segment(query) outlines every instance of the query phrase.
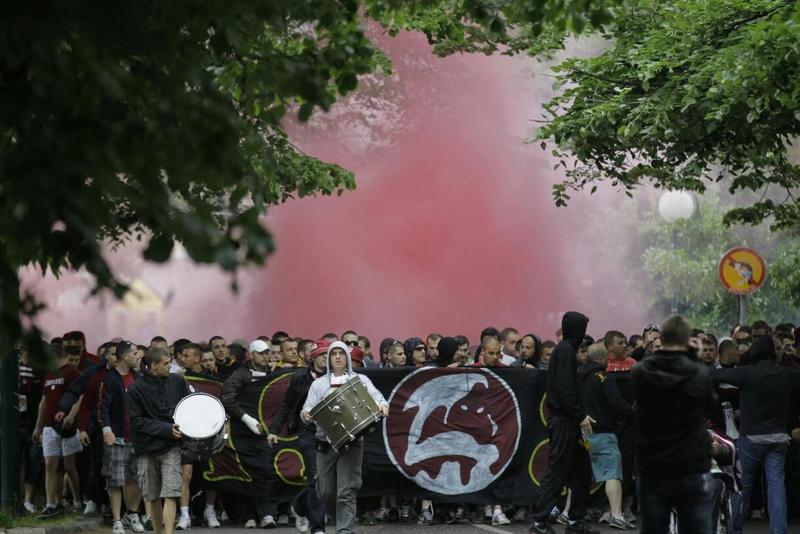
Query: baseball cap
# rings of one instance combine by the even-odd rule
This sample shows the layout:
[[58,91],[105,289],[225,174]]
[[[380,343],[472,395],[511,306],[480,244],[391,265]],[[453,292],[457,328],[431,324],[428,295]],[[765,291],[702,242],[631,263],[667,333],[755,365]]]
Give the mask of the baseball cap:
[[352,347],[350,353],[351,361],[355,361],[359,362],[363,364],[364,354],[364,353],[361,349],[357,347]]
[[249,348],[249,352],[257,352],[261,353],[262,352],[269,351],[270,349],[269,345],[263,340],[258,339],[250,343]]
[[316,347],[311,353],[309,357],[314,358],[322,354],[326,354],[331,343],[327,340],[322,339],[316,342]]

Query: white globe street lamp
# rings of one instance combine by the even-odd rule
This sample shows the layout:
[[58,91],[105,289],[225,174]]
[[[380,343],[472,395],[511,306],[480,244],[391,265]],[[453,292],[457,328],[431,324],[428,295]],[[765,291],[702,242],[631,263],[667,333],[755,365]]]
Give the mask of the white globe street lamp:
[[686,191],[666,191],[660,198],[658,204],[658,210],[660,215],[666,222],[671,223],[681,219],[690,219],[694,213],[696,208],[694,199],[691,194]]

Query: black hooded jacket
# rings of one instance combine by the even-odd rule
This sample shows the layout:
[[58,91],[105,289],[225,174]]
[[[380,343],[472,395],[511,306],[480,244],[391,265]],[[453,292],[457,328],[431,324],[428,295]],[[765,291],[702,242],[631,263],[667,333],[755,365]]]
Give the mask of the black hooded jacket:
[[707,472],[711,465],[711,443],[707,428],[707,423],[716,406],[716,396],[712,387],[711,377],[706,367],[690,359],[688,352],[659,350],[632,368],[631,373],[633,393],[637,404],[639,425],[638,430],[637,454],[640,474],[644,476],[679,476]]
[[581,402],[577,368],[577,350],[584,338],[589,320],[585,315],[577,312],[567,312],[562,319],[563,340],[557,345],[551,356],[548,370],[547,389],[547,404],[551,415],[572,418],[578,423],[583,420],[586,414]]
[[590,361],[579,369],[582,404],[586,411],[596,422],[592,424],[594,433],[613,433],[617,422],[632,417],[633,411],[631,407],[622,396],[616,384],[613,373],[607,374],[603,365],[597,362]]
[[713,378],[716,383],[726,383],[739,387],[741,418],[741,433],[745,435],[758,435],[780,433],[786,433],[790,415],[792,393],[800,387],[800,371],[780,366],[776,360],[775,348],[772,336],[763,336],[756,339],[744,359],[752,364],[726,369],[718,369],[713,372]]

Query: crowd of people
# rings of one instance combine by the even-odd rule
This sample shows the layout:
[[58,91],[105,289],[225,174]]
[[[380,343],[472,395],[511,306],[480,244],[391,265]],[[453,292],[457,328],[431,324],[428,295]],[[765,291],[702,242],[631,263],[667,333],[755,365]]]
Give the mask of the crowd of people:
[[[742,533],[744,521],[753,514],[768,515],[771,534],[786,533],[788,516],[800,516],[800,426],[798,332],[792,324],[770,325],[763,321],[736,326],[722,336],[692,328],[678,315],[630,336],[613,329],[596,339],[587,335],[588,317],[569,311],[551,340],[512,328],[485,328],[474,346],[466,336],[433,334],[405,339],[385,338],[374,351],[370,339],[352,330],[315,339],[294,337],[285,332],[231,343],[216,335],[203,342],[155,336],[146,346],[117,338],[101,344],[94,355],[87,350],[86,336],[76,330],[49,341],[53,365],[47,372],[32,367],[26,347],[19,347],[21,432],[24,460],[21,476],[26,511],[47,519],[69,510],[107,515],[112,520],[112,533],[184,530],[199,522],[213,528],[228,520],[248,528],[270,528],[293,521],[299,532],[324,533],[326,522],[340,533],[352,533],[357,522],[391,521],[452,522],[471,517],[465,507],[437,506],[435,501],[384,496],[378,507],[357,507],[363,449],[359,442],[340,452],[326,445],[326,432],[316,425],[310,410],[324,395],[350,378],[359,377],[384,415],[389,412],[385,398],[357,368],[496,367],[538,369],[547,375],[549,459],[536,504],[514,508],[498,502],[472,511],[497,526],[530,519],[530,533],[551,534],[556,522],[575,534],[596,532],[591,522],[603,522],[616,529],[664,533],[672,520],[682,532],[705,534],[722,514],[722,494],[731,503],[730,532]],[[280,439],[236,402],[242,386],[281,368],[294,369],[285,398],[271,428],[296,431],[309,482],[287,507],[272,499],[241,499],[204,487],[201,509],[195,507],[196,462],[181,453],[181,430],[171,418],[178,402],[190,392],[187,376],[211,376],[224,383],[221,401],[231,420],[262,437],[266,447]],[[589,502],[591,484],[604,484],[604,503]]]

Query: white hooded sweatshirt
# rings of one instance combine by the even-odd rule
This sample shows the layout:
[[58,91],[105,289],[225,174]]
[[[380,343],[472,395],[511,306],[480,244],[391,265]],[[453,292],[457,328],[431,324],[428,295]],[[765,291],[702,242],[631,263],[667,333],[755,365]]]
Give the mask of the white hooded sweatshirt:
[[[389,405],[381,393],[373,384],[367,376],[353,372],[352,368],[350,350],[346,344],[340,341],[337,341],[332,343],[328,349],[326,356],[326,366],[327,372],[315,380],[311,385],[305,402],[301,412],[305,419],[305,414],[309,412],[332,390],[354,377],[358,377],[366,388],[368,393],[373,399],[379,407],[384,407]],[[346,357],[346,372],[340,376],[335,376],[330,368],[330,354],[334,348],[339,348],[344,350]],[[322,429],[317,424],[317,430],[316,434],[318,439],[326,439],[327,437]]]

